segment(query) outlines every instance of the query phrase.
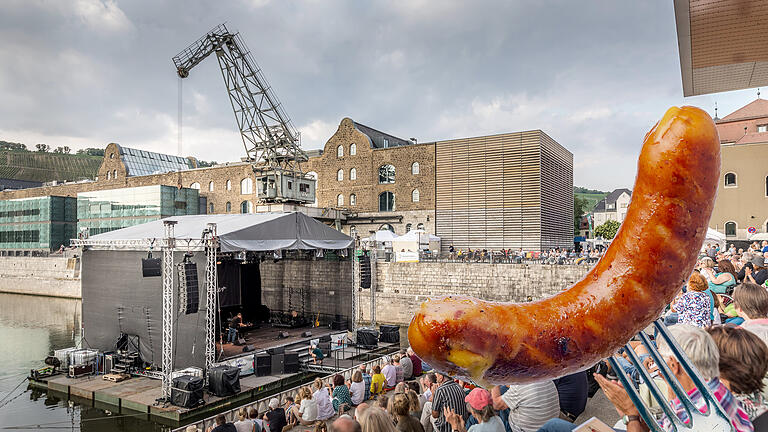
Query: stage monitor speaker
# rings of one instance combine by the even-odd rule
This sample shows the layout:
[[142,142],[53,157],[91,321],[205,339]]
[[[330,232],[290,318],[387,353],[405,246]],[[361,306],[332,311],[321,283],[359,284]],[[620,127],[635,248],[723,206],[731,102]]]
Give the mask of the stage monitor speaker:
[[319,342],[331,342],[332,340],[331,336],[329,335],[324,335],[319,338]]
[[171,403],[179,407],[192,408],[197,406],[203,403],[203,394],[204,382],[203,378],[189,375],[183,375],[173,379],[171,393]]
[[183,280],[180,280],[180,289],[186,289],[186,314],[197,313],[199,308],[199,289],[197,267],[195,262],[184,262],[182,265]]
[[284,369],[284,354],[272,354],[271,357],[271,371],[272,375],[278,375],[283,373]]
[[377,348],[378,344],[378,331],[374,329],[368,328],[362,328],[357,330],[357,339],[356,346],[363,348],[372,349]]
[[285,353],[284,356],[284,373],[288,374],[293,373],[299,373],[299,357],[298,353]]
[[347,321],[345,320],[336,320],[331,323],[331,329],[334,330],[347,330],[348,328]]
[[248,345],[244,346],[242,351],[245,352],[251,352],[255,350],[255,347],[252,345]]
[[283,332],[285,331],[278,333],[278,338],[280,339],[284,339],[289,337],[290,336],[288,332]]
[[301,334],[302,337],[310,337],[312,336],[312,332],[310,331],[306,331]]
[[143,277],[159,277],[162,275],[161,262],[161,258],[142,258],[142,271]]
[[224,397],[234,395],[240,392],[240,384],[239,380],[240,368],[229,366],[219,366],[209,369],[209,382],[208,391],[219,397]]
[[399,335],[400,327],[397,325],[380,325],[380,334],[379,341],[387,343],[399,343],[400,339],[400,333]]
[[246,340],[243,338],[238,338],[234,343],[234,345],[239,346],[246,345]]
[[269,376],[271,373],[271,356],[267,354],[259,354],[255,356],[255,368],[256,376]]
[[267,349],[267,353],[270,355],[279,354],[283,354],[285,351],[285,347],[283,346],[279,346],[281,347],[275,347]]

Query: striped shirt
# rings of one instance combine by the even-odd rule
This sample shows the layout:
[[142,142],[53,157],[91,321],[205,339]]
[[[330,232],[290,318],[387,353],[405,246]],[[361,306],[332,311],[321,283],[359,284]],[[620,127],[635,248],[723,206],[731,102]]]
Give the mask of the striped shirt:
[[432,411],[437,411],[439,414],[435,422],[436,430],[440,432],[452,432],[451,425],[446,420],[443,411],[446,406],[454,411],[466,420],[468,416],[465,400],[465,393],[461,386],[450,379],[448,379],[440,385],[434,393],[432,405]]
[[535,383],[518,385],[510,385],[508,390],[501,397],[510,410],[509,417],[509,425],[513,431],[534,432],[543,426],[548,420],[558,417],[560,413],[559,400],[557,389],[552,380]]
[[[742,408],[740,403],[724,385],[716,378],[706,384],[720,404],[737,432],[752,432],[754,429],[747,414]],[[693,388],[688,394],[691,400],[698,409],[703,413],[706,411],[706,401],[697,388]],[[688,414],[679,399],[675,398],[670,403],[673,409],[680,419],[687,425],[690,421]],[[675,430],[672,422],[664,415],[661,425],[664,430],[669,431]]]

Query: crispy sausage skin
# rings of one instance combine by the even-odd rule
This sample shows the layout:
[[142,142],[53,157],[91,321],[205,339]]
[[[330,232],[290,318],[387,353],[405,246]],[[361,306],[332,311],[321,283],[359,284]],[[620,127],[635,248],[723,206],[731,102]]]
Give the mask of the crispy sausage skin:
[[541,301],[521,304],[491,302],[465,297],[451,296],[424,302],[413,318],[408,331],[409,342],[416,353],[425,361],[437,369],[484,384],[522,383],[555,378],[584,369],[609,356],[660,315],[666,304],[671,301],[692,271],[713,209],[720,169],[720,146],[717,132],[711,117],[701,109],[685,106],[670,108],[646,136],[640,155],[634,192],[625,220],[604,256],[586,276],[567,290]]

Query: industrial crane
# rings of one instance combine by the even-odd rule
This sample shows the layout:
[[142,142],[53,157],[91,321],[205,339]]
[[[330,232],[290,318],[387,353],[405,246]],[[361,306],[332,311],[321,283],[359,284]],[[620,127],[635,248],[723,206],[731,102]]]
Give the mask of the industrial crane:
[[230,32],[223,23],[212,29],[173,58],[179,78],[188,78],[191,69],[215,52],[246,151],[246,161],[251,163],[256,177],[256,191],[258,199],[263,202],[280,202],[311,203],[315,201],[315,180],[303,173],[300,164],[308,160],[308,156],[300,147],[299,132],[295,130],[239,34]]

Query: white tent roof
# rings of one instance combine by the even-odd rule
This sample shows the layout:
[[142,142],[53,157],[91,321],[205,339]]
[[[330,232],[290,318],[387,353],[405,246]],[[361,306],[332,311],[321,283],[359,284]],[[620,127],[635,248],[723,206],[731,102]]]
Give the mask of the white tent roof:
[[721,248],[725,246],[726,240],[726,236],[723,234],[713,229],[708,228],[704,244],[708,243],[715,243],[720,244]]
[[301,212],[281,213],[229,214],[176,216],[129,227],[93,236],[90,238],[99,242],[164,239],[164,220],[178,221],[173,230],[176,241],[199,240],[208,223],[216,223],[221,252],[250,251],[266,251],[286,249],[347,249],[354,243],[352,238],[302,213]]
[[390,242],[399,237],[395,235],[395,234],[388,230],[379,230],[374,233],[369,239],[369,240],[381,242]]

